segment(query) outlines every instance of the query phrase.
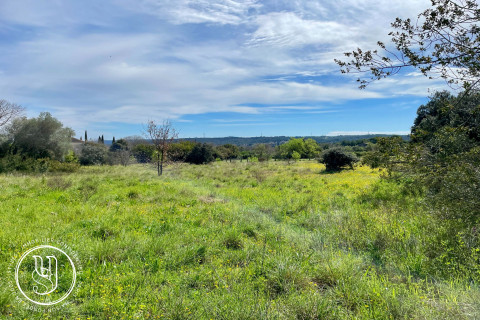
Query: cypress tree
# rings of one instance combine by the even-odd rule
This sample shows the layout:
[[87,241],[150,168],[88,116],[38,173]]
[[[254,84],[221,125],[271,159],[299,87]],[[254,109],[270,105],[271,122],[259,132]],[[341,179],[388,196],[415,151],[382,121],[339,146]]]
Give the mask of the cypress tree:
[[87,142],[88,141],[87,130],[85,130],[85,142]]
[[115,137],[113,137],[112,144],[116,143],[115,142]]

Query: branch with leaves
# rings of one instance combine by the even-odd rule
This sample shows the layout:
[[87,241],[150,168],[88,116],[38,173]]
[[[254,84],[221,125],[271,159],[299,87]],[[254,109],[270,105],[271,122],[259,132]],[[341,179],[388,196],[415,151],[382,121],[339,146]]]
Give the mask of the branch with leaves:
[[345,57],[353,58],[349,61],[334,60],[341,68],[341,73],[371,73],[368,79],[357,78],[361,89],[365,88],[370,82],[394,75],[406,68],[414,68],[430,79],[443,78],[452,88],[470,90],[479,86],[480,80],[480,10],[477,2],[470,0],[431,0],[432,8],[426,10],[419,14],[415,22],[410,19],[397,18],[392,24],[395,31],[390,32],[391,40],[396,50],[390,50],[382,41],[377,43],[383,53],[379,53],[379,50],[369,50],[365,51],[359,48],[355,51],[345,53]]

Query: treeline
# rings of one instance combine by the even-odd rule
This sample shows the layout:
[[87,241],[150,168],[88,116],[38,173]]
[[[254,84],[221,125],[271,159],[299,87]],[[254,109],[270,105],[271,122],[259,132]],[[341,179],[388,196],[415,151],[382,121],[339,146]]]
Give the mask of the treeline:
[[[105,144],[103,135],[99,136],[96,142],[89,140],[85,131],[85,140],[73,138],[74,133],[72,129],[64,127],[61,122],[48,113],[41,113],[38,117],[29,119],[22,117],[14,119],[6,128],[4,134],[0,135],[0,172],[25,171],[37,172],[56,171],[73,172],[81,165],[128,165],[132,163],[146,163],[155,162],[158,149],[150,140],[136,136],[115,140],[109,145]],[[379,138],[375,136],[354,141],[341,141],[335,144],[329,143],[319,143],[311,138],[292,138],[277,146],[273,146],[269,143],[260,143],[249,146],[239,146],[232,144],[215,145],[208,143],[201,143],[188,140],[177,140],[166,147],[166,162],[185,162],[195,164],[205,164],[214,161],[245,161],[250,162],[276,160],[296,161],[302,159],[323,159],[322,154],[325,150],[334,148],[345,154],[351,154],[361,158],[366,152],[371,151]]]
[[[251,147],[258,144],[267,144],[273,146],[277,146],[285,143],[293,137],[283,136],[261,137],[230,137],[208,138],[190,138],[178,139],[178,141],[184,140],[202,143],[217,145],[234,144],[232,145]],[[294,138],[312,139],[320,144],[332,144],[343,143],[347,144],[350,142],[373,139],[380,137],[388,137],[392,135],[380,134],[369,134],[365,135],[349,135],[327,136],[308,136],[304,137],[296,136]],[[402,139],[407,140],[409,139],[409,135],[401,135]]]
[[[274,147],[269,144],[264,143],[256,144],[252,146],[237,146],[232,144],[214,145],[206,143],[201,143],[187,140],[171,143],[168,149],[167,154],[168,160],[174,162],[185,162],[195,164],[203,164],[215,161],[235,161],[260,162],[274,160],[296,161],[302,159],[319,159],[326,150],[335,149],[361,157],[367,152],[373,150],[378,138],[374,138],[364,139],[353,142],[332,144],[328,143],[319,144],[314,140],[310,138],[292,138],[278,146]],[[127,140],[132,155],[138,163],[147,163],[154,160],[155,150],[154,146],[149,144],[147,140]]]

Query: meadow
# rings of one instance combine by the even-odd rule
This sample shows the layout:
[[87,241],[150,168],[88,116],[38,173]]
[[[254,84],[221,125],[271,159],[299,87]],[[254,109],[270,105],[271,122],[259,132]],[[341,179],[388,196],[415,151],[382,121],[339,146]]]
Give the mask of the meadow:
[[[451,272],[441,272],[429,256],[437,228],[423,202],[422,193],[408,184],[380,178],[382,172],[361,166],[335,173],[324,172],[324,166],[313,161],[248,163],[235,161],[196,166],[184,164],[168,166],[163,177],[157,177],[154,167],[140,165],[83,167],[73,174],[0,174],[0,318],[5,319],[473,319],[480,318],[480,289],[452,263]],[[65,242],[77,252],[84,271],[78,276],[78,287],[68,306],[54,312],[35,312],[16,302],[5,284],[13,280],[7,272],[12,259],[22,255],[22,245],[38,238],[54,238]]]

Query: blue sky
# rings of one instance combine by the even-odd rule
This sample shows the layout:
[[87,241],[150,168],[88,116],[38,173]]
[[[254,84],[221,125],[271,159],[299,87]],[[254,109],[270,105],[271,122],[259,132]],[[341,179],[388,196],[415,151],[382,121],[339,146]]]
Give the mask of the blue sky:
[[180,137],[259,136],[284,135],[288,136],[327,135],[357,133],[407,133],[410,129],[418,106],[426,101],[430,91],[444,88],[443,82],[427,79],[411,70],[373,84],[365,90],[358,90],[354,75],[342,75],[332,59],[342,57],[342,52],[358,48],[373,48],[378,40],[388,41],[388,32],[395,17],[414,17],[430,5],[428,0],[327,0],[321,1],[303,0],[267,1],[245,0],[91,0],[75,1],[1,0],[0,5],[0,98],[26,106],[28,116],[37,116],[40,111],[47,111],[75,130],[78,137],[87,129],[91,138],[103,134],[107,138],[142,134],[142,124],[150,120],[162,121],[168,118],[180,132]]

